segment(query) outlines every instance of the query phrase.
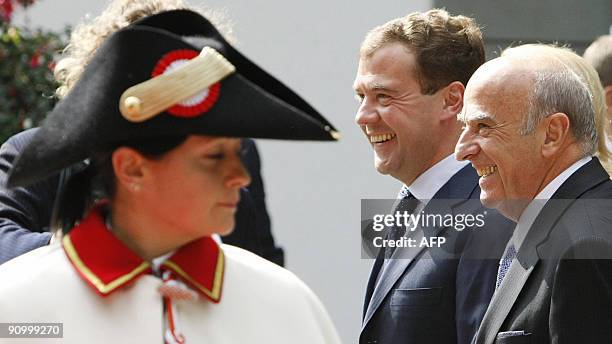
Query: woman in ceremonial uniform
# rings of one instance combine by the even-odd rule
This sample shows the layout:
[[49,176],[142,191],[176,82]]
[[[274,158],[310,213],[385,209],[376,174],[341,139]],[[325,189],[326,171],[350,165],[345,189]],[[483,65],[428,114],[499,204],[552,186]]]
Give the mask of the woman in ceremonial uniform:
[[250,182],[240,158],[240,137],[334,141],[338,134],[324,118],[296,94],[234,49],[205,18],[188,10],[174,10],[145,18],[110,36],[91,59],[77,83],[53,111],[14,164],[8,183],[13,186],[32,184],[86,158],[90,164],[68,182],[61,199],[60,216],[64,223],[76,224],[65,231],[61,242],[35,250],[0,266],[0,322],[21,323],[62,323],[64,343],[336,343],[340,341],[328,316],[316,295],[292,273],[239,248],[219,244],[210,236],[232,230],[240,189]]

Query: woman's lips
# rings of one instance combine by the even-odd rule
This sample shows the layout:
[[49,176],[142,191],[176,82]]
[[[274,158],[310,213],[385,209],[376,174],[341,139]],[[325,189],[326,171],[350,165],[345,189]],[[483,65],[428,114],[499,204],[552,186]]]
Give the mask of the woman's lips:
[[230,208],[236,208],[238,204],[238,202],[220,202],[217,204],[221,207]]

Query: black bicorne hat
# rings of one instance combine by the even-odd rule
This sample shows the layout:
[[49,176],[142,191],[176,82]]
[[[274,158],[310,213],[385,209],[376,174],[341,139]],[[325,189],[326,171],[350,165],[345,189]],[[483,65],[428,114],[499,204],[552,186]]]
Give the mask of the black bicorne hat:
[[110,149],[123,142],[169,136],[192,135],[331,141],[338,138],[339,134],[326,119],[294,92],[250,61],[230,45],[209,21],[197,13],[186,10],[174,10],[147,17],[113,34],[103,43],[89,62],[79,80],[65,98],[60,101],[16,161],[10,172],[8,186],[26,185],[49,176],[100,151]]

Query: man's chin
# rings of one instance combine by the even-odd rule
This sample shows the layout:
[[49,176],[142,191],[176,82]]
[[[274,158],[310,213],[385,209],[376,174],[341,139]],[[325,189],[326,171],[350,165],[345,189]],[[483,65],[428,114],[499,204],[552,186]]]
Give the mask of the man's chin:
[[381,159],[377,156],[375,154],[374,162],[374,166],[378,173],[379,173],[383,175],[389,175],[391,171],[391,167],[388,160]]
[[480,199],[484,207],[491,209],[495,209],[499,210],[504,207],[503,205],[504,201],[503,199],[498,197],[494,197],[485,193],[485,192],[481,190]]
[[511,200],[503,198],[486,197],[481,193],[481,202],[485,208],[494,209],[496,210],[505,217],[517,223],[523,210],[528,202],[516,200]]
[[388,166],[383,165],[375,164],[375,167],[378,173],[384,175],[389,175],[390,173]]
[[484,207],[491,209],[497,209],[498,204],[497,204],[498,202],[499,201],[487,198],[482,198],[481,196],[480,200]]

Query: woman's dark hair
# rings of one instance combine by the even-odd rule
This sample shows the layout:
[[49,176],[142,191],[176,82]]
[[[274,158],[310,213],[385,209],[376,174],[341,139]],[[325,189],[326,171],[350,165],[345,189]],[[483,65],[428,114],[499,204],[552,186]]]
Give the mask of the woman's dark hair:
[[113,199],[116,191],[116,182],[112,162],[112,154],[118,147],[129,147],[134,149],[150,159],[158,159],[181,144],[186,140],[187,136],[167,136],[150,139],[120,142],[114,144],[110,147],[87,160],[66,169],[61,173],[51,221],[53,230],[61,230],[66,234],[88,212],[92,205],[103,199]]

